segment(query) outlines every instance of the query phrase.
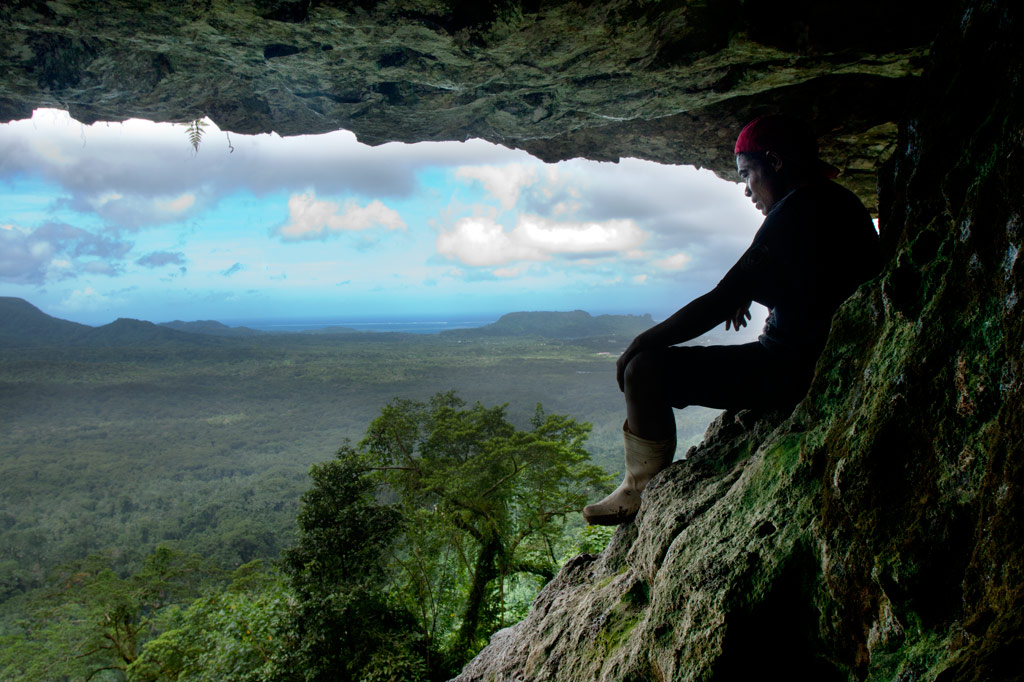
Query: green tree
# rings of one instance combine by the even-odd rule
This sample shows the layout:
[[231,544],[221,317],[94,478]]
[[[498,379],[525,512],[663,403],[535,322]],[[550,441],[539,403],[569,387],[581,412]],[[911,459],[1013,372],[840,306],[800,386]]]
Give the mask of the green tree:
[[[128,577],[121,577],[111,567],[116,558],[106,555],[93,555],[57,568],[49,586],[31,607],[32,617],[21,623],[22,632],[8,638],[10,643],[29,655],[20,664],[13,660],[3,660],[3,676],[10,679],[59,679],[63,677],[91,679],[109,670],[121,675],[136,659],[144,642],[158,632],[160,620],[169,607],[189,602],[199,591],[201,584],[216,577],[216,573],[202,558],[160,546],[147,558],[138,572]],[[50,653],[44,659],[38,655],[41,651]]]
[[359,452],[374,469],[382,497],[394,501],[405,519],[401,541],[391,545],[390,580],[393,595],[414,617],[430,649],[447,651],[447,668],[456,669],[478,650],[493,631],[502,626],[507,604],[506,585],[531,575],[541,584],[554,576],[566,541],[566,519],[584,505],[591,494],[607,485],[607,474],[591,460],[584,446],[590,427],[565,416],[546,414],[538,404],[529,430],[518,430],[506,419],[505,405],[487,408],[479,404],[469,407],[452,392],[436,394],[428,403],[394,399],[370,425]]
[[350,447],[342,447],[335,460],[311,467],[312,488],[304,494],[298,520],[299,534],[296,546],[285,552],[283,564],[297,601],[289,634],[291,659],[282,666],[296,672],[299,680],[339,680],[374,679],[368,671],[391,672],[375,679],[415,682],[426,675],[421,662],[425,659],[411,616],[388,601],[385,589],[386,555],[400,533],[403,520],[397,509],[377,503],[373,496],[373,481],[367,477],[363,458]]
[[186,608],[180,609],[167,618],[168,629],[144,645],[141,654],[127,669],[128,680],[135,682],[153,682],[165,680],[190,680],[196,682],[218,682],[225,679],[240,682],[269,682],[296,678],[287,671],[288,651],[293,642],[288,639],[296,601],[283,576],[275,570],[265,571],[261,560],[256,560],[237,569],[227,589],[196,599]]
[[452,393],[440,393],[426,403],[394,399],[370,425],[360,445],[342,447],[334,460],[311,467],[311,487],[302,497],[296,545],[284,554],[280,574],[251,565],[238,570],[228,589],[196,599],[187,607],[169,609],[162,620],[162,634],[148,641],[126,671],[131,681],[232,679],[247,682],[303,680],[358,680],[362,682],[412,682],[449,678],[507,618],[521,617],[536,591],[553,576],[566,552],[584,546],[567,524],[594,489],[607,484],[607,476],[591,462],[584,446],[590,427],[563,416],[545,414],[538,405],[529,429],[518,429],[507,420],[504,407],[468,406]]

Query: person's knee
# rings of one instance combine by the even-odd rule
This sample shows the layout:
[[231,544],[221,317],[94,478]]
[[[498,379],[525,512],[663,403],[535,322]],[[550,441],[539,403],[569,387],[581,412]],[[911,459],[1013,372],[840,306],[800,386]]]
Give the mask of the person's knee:
[[632,358],[626,367],[624,373],[625,392],[628,398],[635,397],[649,397],[660,393],[660,379],[664,373],[664,363],[660,353],[653,351],[643,351]]

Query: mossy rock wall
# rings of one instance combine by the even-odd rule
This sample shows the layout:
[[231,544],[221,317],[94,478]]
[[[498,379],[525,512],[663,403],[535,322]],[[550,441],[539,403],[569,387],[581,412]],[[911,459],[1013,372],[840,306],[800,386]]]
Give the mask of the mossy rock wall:
[[698,449],[654,479],[636,523],[621,527],[602,555],[578,557],[540,594],[527,620],[501,632],[457,680],[475,680],[735,680],[780,677],[803,680],[1023,680],[1024,556],[1022,350],[1024,202],[1018,181],[1024,176],[1024,107],[1020,12],[1008,3],[972,2],[940,34],[913,109],[901,124],[898,147],[881,180],[881,231],[889,262],[880,278],[862,287],[838,313],[811,392],[792,414],[724,413]]

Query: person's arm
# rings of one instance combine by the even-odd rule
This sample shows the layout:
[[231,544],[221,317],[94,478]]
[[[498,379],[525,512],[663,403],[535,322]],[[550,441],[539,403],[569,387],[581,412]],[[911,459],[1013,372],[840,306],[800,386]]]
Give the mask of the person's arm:
[[695,299],[665,320],[638,335],[617,361],[617,380],[620,390],[624,390],[624,371],[630,360],[643,350],[667,347],[688,341],[710,330],[724,321],[729,320],[735,324],[749,305],[740,310],[743,302],[738,300],[723,287],[719,286],[711,291]]

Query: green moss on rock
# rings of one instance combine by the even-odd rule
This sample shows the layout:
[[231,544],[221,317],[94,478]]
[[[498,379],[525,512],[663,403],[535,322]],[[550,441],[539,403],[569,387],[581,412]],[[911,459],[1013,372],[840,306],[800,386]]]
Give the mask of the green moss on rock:
[[[900,142],[880,180],[882,240],[890,256],[885,271],[851,298],[838,313],[809,396],[790,414],[724,414],[709,430],[703,443],[652,481],[637,521],[618,530],[608,550],[590,564],[589,575],[567,592],[556,581],[543,592],[529,617],[486,649],[458,678],[513,680],[539,624],[556,617],[566,624],[564,637],[544,644],[558,665],[539,668],[535,680],[731,680],[758,677],[775,661],[789,679],[936,681],[1024,680],[1018,656],[1024,637],[1024,426],[1022,341],[1024,270],[1019,258],[1024,220],[1024,196],[1017,187],[1024,174],[1024,57],[1020,11],[1014,4],[976,0],[952,17],[936,42],[924,89],[900,128]],[[621,620],[607,634],[606,646],[581,655],[576,632],[598,605]],[[648,602],[630,601],[636,582],[619,578],[623,567],[650,586]]]

